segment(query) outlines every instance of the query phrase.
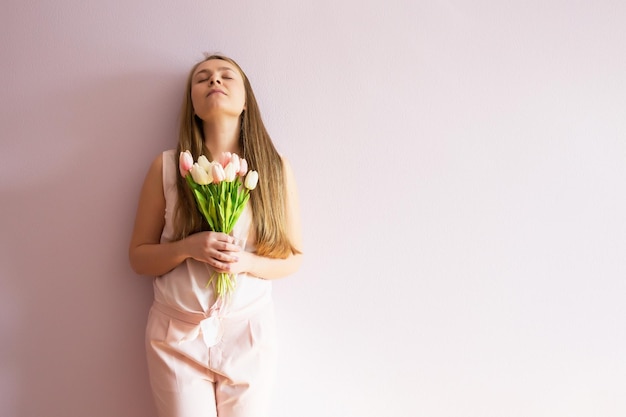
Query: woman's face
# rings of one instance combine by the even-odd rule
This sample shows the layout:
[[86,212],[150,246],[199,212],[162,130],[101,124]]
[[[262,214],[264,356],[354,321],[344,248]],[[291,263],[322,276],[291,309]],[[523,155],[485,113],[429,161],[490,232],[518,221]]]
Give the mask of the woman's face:
[[218,59],[211,59],[198,65],[192,76],[191,83],[191,98],[195,114],[203,120],[207,121],[217,116],[228,116],[239,117],[245,108],[245,89],[242,76],[235,66],[226,61]]

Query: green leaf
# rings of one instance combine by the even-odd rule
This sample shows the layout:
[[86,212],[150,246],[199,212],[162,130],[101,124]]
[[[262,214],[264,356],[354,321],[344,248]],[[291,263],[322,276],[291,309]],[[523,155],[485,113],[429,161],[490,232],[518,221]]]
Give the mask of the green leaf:
[[227,199],[225,206],[225,216],[226,224],[230,224],[232,217],[232,209],[233,209],[232,205],[232,201],[231,199]]
[[197,203],[198,209],[203,215],[206,219],[207,213],[208,215],[207,208],[207,202],[205,197],[201,191],[199,190],[193,190],[193,193]]
[[226,224],[225,219],[225,217],[224,208],[222,204],[217,204],[217,210],[218,216],[217,229],[216,231],[227,233],[231,232],[225,229]]
[[208,220],[211,230],[216,231],[217,222],[216,203],[214,196],[210,196],[209,205],[209,216],[210,220]]

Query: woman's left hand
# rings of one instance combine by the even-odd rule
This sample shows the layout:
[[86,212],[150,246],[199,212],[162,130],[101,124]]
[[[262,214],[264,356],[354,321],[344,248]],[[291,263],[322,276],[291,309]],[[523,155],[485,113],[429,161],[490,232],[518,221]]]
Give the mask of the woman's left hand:
[[236,253],[238,260],[229,264],[229,269],[223,272],[235,274],[245,273],[250,271],[251,264],[253,261],[255,255],[253,253],[242,250],[242,251]]

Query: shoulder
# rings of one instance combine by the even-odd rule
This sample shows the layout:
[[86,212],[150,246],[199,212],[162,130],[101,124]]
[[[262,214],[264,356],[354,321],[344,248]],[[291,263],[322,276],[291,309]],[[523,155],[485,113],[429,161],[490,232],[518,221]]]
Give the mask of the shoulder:
[[170,149],[162,152],[161,155],[157,156],[158,160],[160,156],[161,157],[162,163],[163,165],[170,164],[176,164],[177,160],[176,151],[176,149]]
[[176,149],[169,149],[164,151],[163,150],[162,154],[165,158],[165,156],[170,157],[175,157],[176,155]]
[[284,172],[284,176],[293,175],[293,171],[292,166],[289,160],[282,154],[280,154],[280,156],[282,167]]
[[286,188],[290,191],[294,191],[295,187],[295,177],[292,166],[289,160],[282,154],[280,155],[281,159],[283,172],[283,176],[285,183]]
[[161,177],[162,173],[163,159],[163,154],[158,154],[153,160],[151,164],[148,172],[148,176],[152,178]]
[[175,161],[176,157],[175,155],[176,149],[170,149],[162,152],[156,155],[152,162],[151,168],[162,168],[163,165],[172,161],[177,162]]
[[164,186],[167,192],[170,187],[175,187],[176,181],[177,176],[179,172],[178,167],[178,158],[175,149],[171,149],[163,152],[156,159],[161,160],[160,164],[160,168],[159,172],[161,173]]
[[[176,149],[171,149],[162,152],[157,155],[152,162],[147,175],[152,181],[162,184],[165,182],[170,182],[171,173],[176,173]],[[174,179],[175,181],[175,174]]]

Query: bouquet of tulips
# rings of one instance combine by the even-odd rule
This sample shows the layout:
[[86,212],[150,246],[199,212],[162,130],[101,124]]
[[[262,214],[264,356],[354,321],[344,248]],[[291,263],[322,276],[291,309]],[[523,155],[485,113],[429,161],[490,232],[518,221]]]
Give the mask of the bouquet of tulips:
[[[180,173],[186,180],[196,200],[198,209],[203,215],[212,231],[230,234],[244,209],[249,197],[250,191],[257,187],[258,180],[258,173],[253,170],[248,171],[247,161],[234,153],[226,152],[222,154],[219,160],[211,162],[202,154],[195,163],[190,151],[180,152],[179,163]],[[209,279],[207,287],[213,282],[218,298],[230,295],[234,289],[234,274],[216,272]]]

